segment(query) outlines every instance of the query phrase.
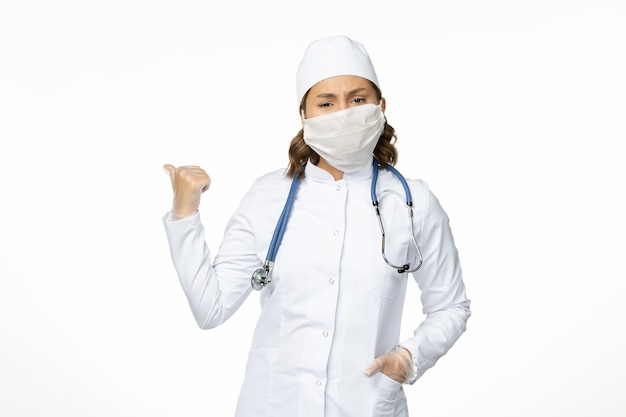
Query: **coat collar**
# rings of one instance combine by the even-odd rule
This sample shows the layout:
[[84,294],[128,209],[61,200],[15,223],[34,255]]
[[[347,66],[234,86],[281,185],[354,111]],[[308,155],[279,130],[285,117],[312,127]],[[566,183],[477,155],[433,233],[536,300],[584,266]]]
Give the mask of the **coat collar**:
[[343,180],[335,181],[331,174],[325,170],[320,168],[309,161],[305,168],[305,176],[306,178],[316,182],[327,183],[334,183],[343,181],[347,183],[354,183],[371,179],[373,172],[372,164],[368,162],[364,167],[357,171],[348,173],[344,173]]

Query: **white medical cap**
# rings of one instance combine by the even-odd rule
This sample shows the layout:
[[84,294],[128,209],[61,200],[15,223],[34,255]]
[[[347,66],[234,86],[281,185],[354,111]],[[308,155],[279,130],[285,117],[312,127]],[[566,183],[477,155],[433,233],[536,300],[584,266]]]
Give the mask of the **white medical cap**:
[[369,56],[363,45],[345,36],[333,36],[314,41],[307,47],[298,69],[296,78],[298,107],[303,97],[312,86],[325,79],[336,76],[345,75],[353,75],[368,79],[380,88],[375,71]]

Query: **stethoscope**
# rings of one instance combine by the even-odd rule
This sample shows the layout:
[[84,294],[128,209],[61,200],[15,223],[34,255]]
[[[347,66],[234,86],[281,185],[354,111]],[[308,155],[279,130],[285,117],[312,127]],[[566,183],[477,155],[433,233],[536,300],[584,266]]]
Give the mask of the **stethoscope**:
[[[300,175],[296,172],[292,181],[287,200],[279,218],[275,229],[273,235],[263,267],[254,271],[251,280],[251,285],[253,289],[260,290],[271,282],[271,274],[279,247],[283,238],[296,193],[300,180]],[[413,219],[412,198],[410,190],[407,182],[400,172],[391,165],[387,165],[386,169],[392,172],[400,182],[404,189],[406,198],[406,204],[410,221],[410,233],[412,242],[417,251],[419,258],[419,263],[416,267],[412,268],[409,262],[403,265],[395,265],[388,260],[385,253],[385,232],[379,209],[379,202],[376,195],[376,189],[379,170],[379,165],[377,160],[373,158],[373,175],[371,183],[371,196],[372,202],[379,224],[382,236],[381,241],[381,250],[383,258],[387,264],[396,269],[398,273],[415,272],[422,266],[423,260],[422,254],[415,238]]]

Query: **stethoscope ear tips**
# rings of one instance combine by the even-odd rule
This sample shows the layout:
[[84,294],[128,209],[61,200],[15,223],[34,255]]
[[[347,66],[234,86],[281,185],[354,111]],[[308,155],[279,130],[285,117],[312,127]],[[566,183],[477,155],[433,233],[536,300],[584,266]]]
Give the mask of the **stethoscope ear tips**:
[[410,264],[406,264],[401,267],[402,268],[397,269],[397,272],[400,273],[406,273],[410,268]]

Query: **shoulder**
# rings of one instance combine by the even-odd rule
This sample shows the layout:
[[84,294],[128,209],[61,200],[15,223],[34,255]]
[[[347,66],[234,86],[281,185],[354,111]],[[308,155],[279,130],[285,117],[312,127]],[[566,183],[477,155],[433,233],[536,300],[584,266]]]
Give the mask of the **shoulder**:
[[291,183],[291,179],[285,175],[287,169],[281,168],[269,172],[259,177],[254,180],[244,198],[244,199],[263,200],[271,199],[282,196],[288,189]]
[[[427,181],[423,179],[406,177],[406,182],[411,194],[413,205],[413,209],[425,216],[430,216],[446,218],[447,216],[434,192],[431,189]],[[399,178],[398,178],[386,169],[384,178],[387,184],[392,183],[395,189],[402,190],[402,184]]]
[[431,189],[425,180],[407,180],[413,196],[414,208],[419,210],[421,209],[425,219],[429,219],[434,222],[448,221],[448,216],[435,193]]
[[291,183],[291,179],[285,175],[286,169],[277,169],[267,173],[255,179],[241,199],[238,206],[232,217],[246,218],[250,225],[258,221],[270,221],[275,222],[274,218],[267,219],[266,216],[272,216],[276,213],[280,214],[280,208],[278,205],[283,204],[286,199],[289,192],[289,187]]
[[[431,193],[428,183],[422,179],[414,179],[409,177],[405,177],[400,173],[405,180],[413,198],[414,205],[421,201],[426,201]],[[389,170],[383,170],[384,174],[381,175],[379,181],[386,187],[392,187],[402,192],[403,186],[400,178],[395,175]]]
[[431,193],[430,187],[429,186],[426,180],[420,179],[415,179],[407,178],[407,182],[412,192],[415,192],[421,194],[427,194]]
[[291,178],[286,176],[286,169],[280,168],[269,172],[257,178],[253,183],[251,188],[256,189],[279,189],[291,183]]

